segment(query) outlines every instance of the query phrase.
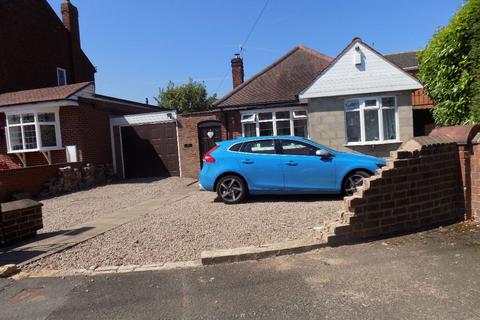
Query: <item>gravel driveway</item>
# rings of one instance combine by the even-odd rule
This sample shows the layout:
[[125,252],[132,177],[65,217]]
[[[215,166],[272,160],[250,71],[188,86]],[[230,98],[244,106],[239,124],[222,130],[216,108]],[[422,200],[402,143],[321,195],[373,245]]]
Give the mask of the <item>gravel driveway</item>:
[[[281,241],[312,238],[316,232],[313,227],[322,225],[323,221],[336,217],[342,198],[332,196],[300,197],[283,196],[253,197],[246,203],[235,205],[226,205],[217,201],[215,193],[198,191],[198,185],[186,186],[194,180],[179,178],[170,178],[161,180],[139,180],[107,186],[43,201],[45,202],[44,212],[45,232],[68,228],[69,225],[95,218],[119,208],[132,206],[136,203],[154,198],[165,202],[164,209],[146,213],[143,217],[76,246],[68,250],[45,258],[30,265],[30,269],[57,269],[88,268],[92,266],[101,266],[157,263],[171,261],[182,261],[198,259],[202,250],[217,249],[266,244]],[[186,196],[174,203],[168,200],[174,196],[178,199],[179,194]]]

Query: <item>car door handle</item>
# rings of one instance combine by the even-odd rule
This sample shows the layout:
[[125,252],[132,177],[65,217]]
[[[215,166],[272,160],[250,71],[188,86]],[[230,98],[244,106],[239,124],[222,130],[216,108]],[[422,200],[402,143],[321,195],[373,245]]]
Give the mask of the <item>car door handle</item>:
[[245,164],[253,164],[254,162],[254,161],[248,159],[240,161]]
[[296,166],[299,164],[293,161],[290,161],[286,163],[286,165],[291,166]]

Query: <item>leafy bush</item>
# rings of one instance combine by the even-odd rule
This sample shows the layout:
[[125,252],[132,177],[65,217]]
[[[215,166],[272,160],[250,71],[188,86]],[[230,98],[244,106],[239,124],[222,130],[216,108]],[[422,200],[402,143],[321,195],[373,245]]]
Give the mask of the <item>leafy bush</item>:
[[434,102],[433,116],[437,124],[442,126],[479,123],[480,107],[480,51],[479,33],[480,11],[480,0],[468,0],[459,10],[446,27],[437,30],[427,46],[418,56],[419,62],[419,79],[425,85],[428,94]]
[[160,107],[177,110],[179,113],[188,112],[204,111],[209,109],[212,104],[216,99],[216,95],[209,97],[204,83],[194,81],[190,78],[187,84],[177,86],[170,80],[166,88],[160,88],[158,97],[156,99]]

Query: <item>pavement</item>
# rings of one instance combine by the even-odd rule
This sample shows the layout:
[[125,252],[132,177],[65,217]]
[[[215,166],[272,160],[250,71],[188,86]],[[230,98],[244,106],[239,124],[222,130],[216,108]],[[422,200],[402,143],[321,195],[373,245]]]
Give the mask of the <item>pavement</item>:
[[248,319],[480,319],[480,226],[475,223],[465,223],[417,234],[363,244],[333,248],[324,248],[309,253],[231,264],[192,267],[188,269],[142,272],[86,277],[6,279],[0,280],[0,319]]

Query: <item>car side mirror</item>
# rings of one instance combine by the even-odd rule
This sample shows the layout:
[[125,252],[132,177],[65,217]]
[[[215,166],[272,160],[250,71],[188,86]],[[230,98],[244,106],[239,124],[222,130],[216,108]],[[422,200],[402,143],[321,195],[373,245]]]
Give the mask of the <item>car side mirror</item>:
[[320,149],[316,151],[316,155],[322,158],[330,158],[334,156],[333,154],[323,149]]

